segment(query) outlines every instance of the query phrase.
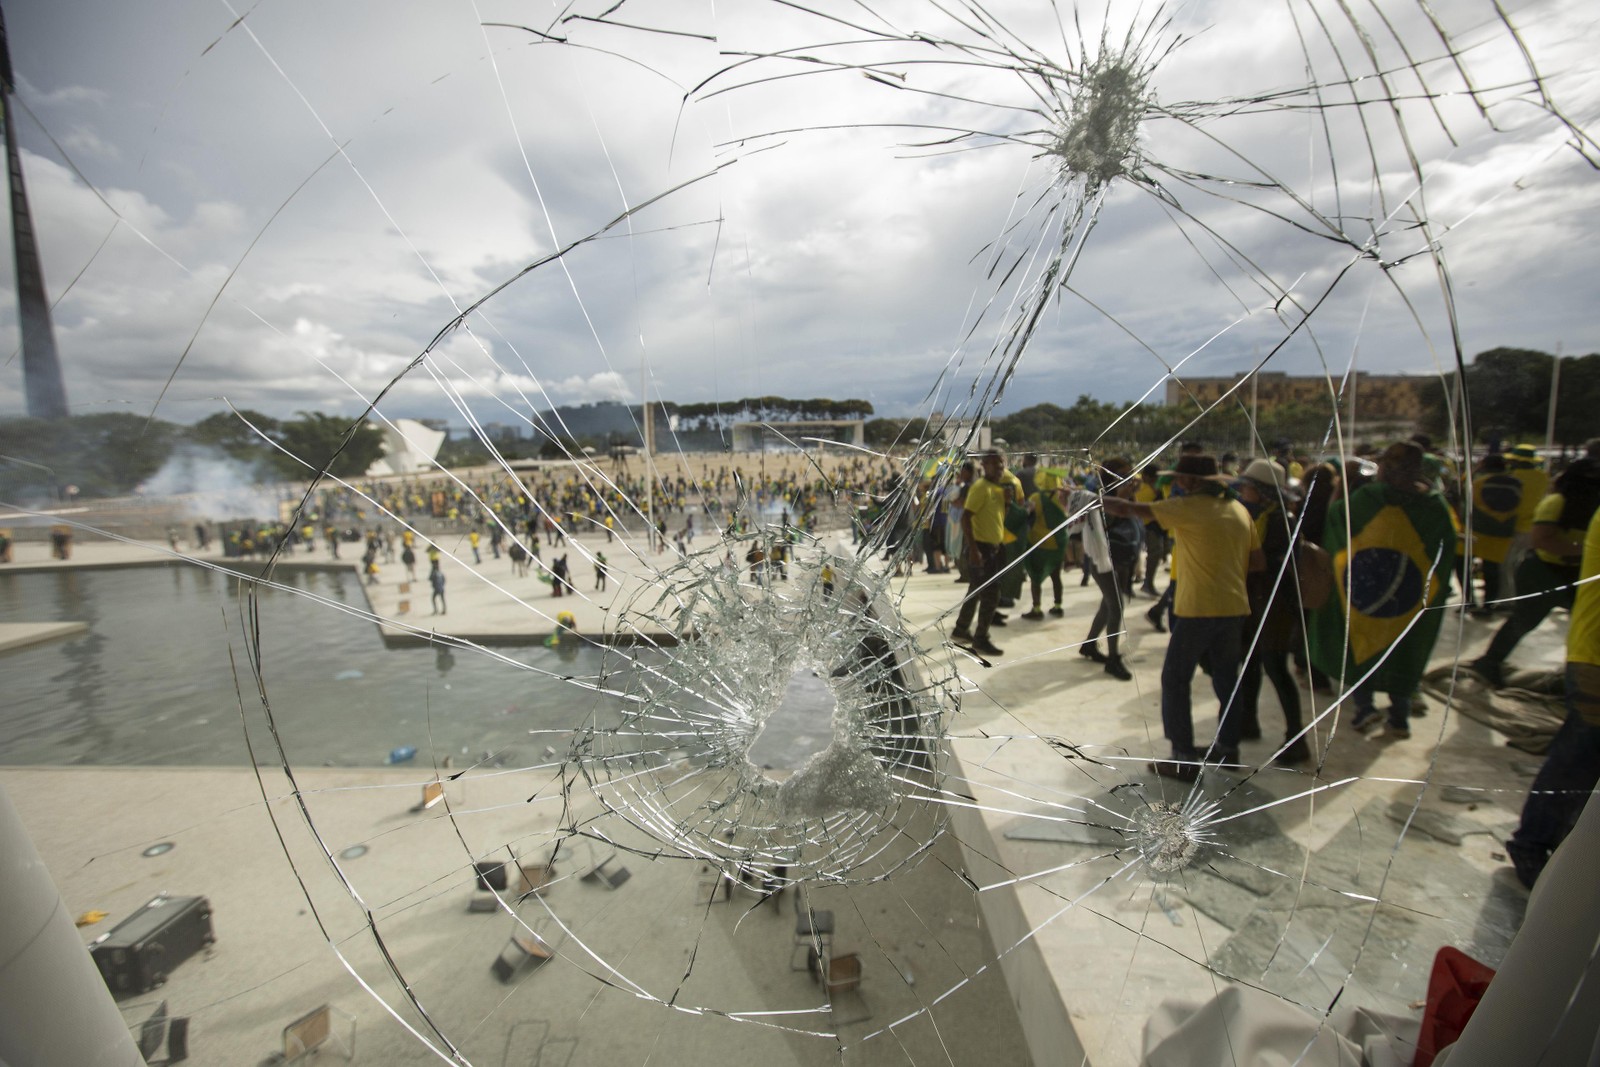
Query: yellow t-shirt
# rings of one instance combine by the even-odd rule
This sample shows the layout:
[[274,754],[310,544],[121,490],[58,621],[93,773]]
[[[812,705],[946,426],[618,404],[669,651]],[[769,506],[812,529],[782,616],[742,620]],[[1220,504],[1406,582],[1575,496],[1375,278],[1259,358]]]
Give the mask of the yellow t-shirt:
[[1004,485],[991,482],[981,476],[975,478],[967,490],[965,508],[966,513],[970,514],[973,538],[976,542],[997,545],[1002,543],[1005,535],[1004,521],[1006,502],[1006,491]]
[[[1532,520],[1533,525],[1552,524],[1559,525],[1562,511],[1565,505],[1564,495],[1560,493],[1550,493],[1540,500],[1534,512]],[[1546,563],[1561,566],[1570,566],[1569,562],[1558,555],[1536,550],[1537,557]]]
[[1175,572],[1181,572],[1182,578],[1176,581],[1174,614],[1186,618],[1247,616],[1250,610],[1246,583],[1250,554],[1262,544],[1246,507],[1236,501],[1207,493],[1194,493],[1153,502],[1150,506],[1158,523],[1169,532],[1182,535],[1174,538]]
[[[1024,500],[1023,485],[1019,477],[1009,469],[1003,469],[1001,477],[1002,484],[1010,489],[1010,499],[1020,503]],[[1003,501],[1001,509],[1002,535],[1002,543],[1010,544],[1018,540],[1017,535],[1004,527],[1005,505]]]
[[1510,466],[1507,472],[1519,479],[1524,486],[1516,521],[1516,533],[1521,534],[1528,532],[1534,520],[1534,511],[1549,488],[1549,476],[1545,471],[1537,467],[1521,466]]
[[1587,529],[1580,573],[1580,581],[1571,613],[1567,649],[1567,662],[1600,665],[1600,579],[1593,580],[1600,574],[1600,511],[1596,511]]

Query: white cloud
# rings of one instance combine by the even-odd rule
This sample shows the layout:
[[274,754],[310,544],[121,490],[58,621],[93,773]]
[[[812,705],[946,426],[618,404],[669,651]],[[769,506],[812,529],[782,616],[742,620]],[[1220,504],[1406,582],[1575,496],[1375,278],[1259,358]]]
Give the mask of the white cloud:
[[119,158],[120,150],[112,143],[101,136],[91,129],[81,126],[74,129],[61,138],[61,145],[74,157],[85,156],[103,160],[113,160]]
[[636,394],[620,374],[613,372],[601,372],[586,377],[574,375],[564,379],[554,381],[546,380],[542,383],[547,394],[559,404],[583,404],[605,401],[635,402]]
[[[148,403],[189,346],[171,395],[200,409],[218,394],[275,414],[371,397],[465,307],[545,254],[682,180],[729,163],[722,171],[509,285],[434,355],[445,384],[413,372],[389,394],[398,414],[457,418],[450,394],[522,412],[549,403],[634,398],[641,355],[663,395],[681,401],[750,395],[870,395],[883,411],[911,410],[959,349],[961,393],[1017,314],[1006,272],[1037,270],[1039,198],[1050,199],[1047,166],[1023,146],[908,148],[953,127],[1016,132],[1040,125],[1025,89],[1006,71],[900,62],[904,91],[843,71],[779,80],[684,105],[681,94],[739,49],[822,41],[811,17],[762,5],[718,5],[715,45],[572,23],[573,38],[605,50],[532,47],[513,31],[494,31],[495,66],[484,62],[482,28],[434,4],[297,25],[269,10],[254,15],[292,89],[238,33],[204,52],[225,25],[211,7],[178,3],[162,12],[156,53],[126,49],[131,16],[118,4],[50,40],[13,25],[14,54],[67,87],[48,92],[87,170],[145,241],[115,221],[63,166],[30,154],[27,165],[72,395]],[[1389,213],[1414,183],[1384,107],[1371,108],[1372,152],[1352,110],[1262,112],[1243,104],[1195,131],[1168,119],[1146,125],[1148,153],[1171,166],[1247,179],[1270,171],[1302,198],[1211,181],[1204,192],[1160,178],[1180,213],[1129,187],[1114,192],[1071,282],[1046,314],[1006,404],[1141,394],[1167,361],[1180,359],[1236,317],[1249,316],[1190,364],[1232,370],[1283,338],[1256,272],[1313,300],[1355,252],[1295,227],[1320,225],[1305,204],[1364,238],[1361,220]],[[1458,310],[1469,352],[1502,343],[1600,350],[1592,321],[1597,183],[1579,167],[1539,159],[1556,134],[1525,105],[1496,107],[1503,132],[1490,132],[1464,96],[1438,103],[1462,145],[1451,150],[1427,103],[1404,104],[1435,222],[1461,291],[1473,298]],[[1284,16],[1201,3],[1181,9],[1192,38],[1162,63],[1154,88],[1160,103],[1258,95],[1303,83],[1306,58]],[[1361,262],[1315,315],[1316,339],[1342,359],[1357,345],[1373,363],[1423,370],[1443,328],[1436,282],[1421,261],[1391,275]],[[1568,0],[1539,0],[1512,13],[1531,48],[1563,59],[1553,86],[1590,114],[1596,81],[1571,51],[1588,14]],[[1518,52],[1488,23],[1464,58],[1489,86],[1517,77]],[[1041,49],[1063,50],[1048,7],[1003,3],[994,13]],[[896,0],[873,6],[899,25],[950,29],[928,5]],[[1391,257],[1420,248],[1424,238],[1397,214],[1381,247]],[[1283,369],[1305,370],[1318,358],[1307,336],[1284,348]],[[1390,277],[1424,310],[1427,336],[1410,323]],[[1403,35],[1426,21],[1410,8],[1389,13]],[[16,375],[0,381],[0,409],[15,409]],[[1457,90],[1452,70],[1438,64],[1429,84]],[[1119,34],[1133,7],[1117,4],[1109,22]],[[894,60],[934,58],[920,45],[897,51]],[[1340,161],[1338,186],[1325,162],[1330,143]],[[697,24],[693,12],[673,9],[671,24]]]
[[15,76],[19,93],[34,107],[47,108],[78,104],[99,105],[105,103],[110,95],[105,90],[84,85],[63,85],[51,90],[42,90],[33,84],[28,77],[19,71]]

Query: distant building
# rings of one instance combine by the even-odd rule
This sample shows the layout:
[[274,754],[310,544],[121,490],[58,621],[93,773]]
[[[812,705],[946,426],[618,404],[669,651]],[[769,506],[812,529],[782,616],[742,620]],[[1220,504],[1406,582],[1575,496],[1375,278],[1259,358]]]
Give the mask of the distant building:
[[483,437],[493,443],[500,444],[511,443],[520,439],[522,427],[518,425],[498,422],[488,422],[481,425]]
[[393,425],[378,423],[384,437],[384,455],[370,466],[366,472],[368,476],[416,473],[435,469],[434,461],[440,448],[447,438],[447,433],[441,429],[435,429],[419,421],[407,419],[393,420]]
[[985,452],[994,446],[991,425],[985,420],[956,417],[945,417],[942,412],[935,412],[928,420],[930,436],[936,436],[943,447],[961,447],[970,452]]
[[[1291,403],[1331,407],[1333,395],[1327,378],[1316,375],[1295,376],[1282,372],[1256,372],[1253,387],[1248,372],[1224,378],[1185,378],[1166,382],[1165,402],[1169,405],[1182,405],[1197,401],[1203,405],[1213,404],[1232,390],[1231,398],[1248,407],[1253,402],[1261,408]],[[1420,422],[1423,414],[1421,387],[1430,378],[1420,375],[1386,375],[1357,371],[1344,384],[1344,391],[1339,401],[1341,410],[1354,413],[1358,421],[1413,425]],[[1339,390],[1340,378],[1334,377],[1332,389]]]
[[769,422],[737,421],[731,426],[732,449],[737,452],[760,451],[784,451],[798,448],[807,450],[818,447],[817,440],[834,441],[862,447],[865,441],[864,420],[860,419],[839,420],[773,421]]

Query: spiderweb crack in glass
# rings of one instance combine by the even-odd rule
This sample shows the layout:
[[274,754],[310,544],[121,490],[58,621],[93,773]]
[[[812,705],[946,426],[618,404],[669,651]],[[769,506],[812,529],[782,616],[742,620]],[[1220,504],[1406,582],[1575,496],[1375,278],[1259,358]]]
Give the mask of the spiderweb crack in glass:
[[[924,855],[927,844],[888,862],[886,845],[899,834],[897,810],[915,797],[939,793],[942,740],[952,678],[923,682],[924,660],[885,596],[884,578],[861,560],[828,559],[838,578],[830,589],[808,568],[799,589],[762,578],[751,584],[740,567],[723,564],[724,544],[663,571],[658,579],[672,596],[641,595],[620,616],[627,629],[684,634],[661,665],[632,673],[639,685],[618,729],[587,735],[574,753],[605,807],[656,837],[669,853],[713,861],[720,867],[773,886],[815,880],[838,884],[877,879]],[[796,710],[787,706],[821,685],[832,704],[830,743],[796,768],[772,769],[753,764],[750,752],[762,733]],[[688,767],[703,767],[692,790],[674,791]],[[640,752],[662,753],[661,744],[678,749],[640,770]],[[765,534],[733,542],[770,550],[773,540]],[[662,604],[682,605],[681,610],[663,614]]]
[[[1147,871],[1154,877],[1169,876],[1193,864],[1202,848],[1212,837],[1200,824],[1202,816],[1217,811],[1217,805],[1198,805],[1195,794],[1181,807],[1165,801],[1155,801],[1138,814],[1138,845]],[[1209,811],[1196,812],[1188,810],[1191,806],[1208,808]]]
[[1050,152],[1059,158],[1064,180],[1082,177],[1092,190],[1136,170],[1140,166],[1139,128],[1149,106],[1145,93],[1150,70],[1141,67],[1138,56],[1102,52],[1080,72],[1077,91],[1069,96],[1068,109]]

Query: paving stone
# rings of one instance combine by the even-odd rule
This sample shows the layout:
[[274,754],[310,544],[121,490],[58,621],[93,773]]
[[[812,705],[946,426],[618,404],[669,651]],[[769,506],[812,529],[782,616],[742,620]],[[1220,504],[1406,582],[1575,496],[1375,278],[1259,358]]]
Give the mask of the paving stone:
[[1417,807],[1405,800],[1396,800],[1390,804],[1386,811],[1388,818],[1403,825],[1409,821],[1410,830],[1423,833],[1437,840],[1453,845],[1459,845],[1466,834],[1488,832],[1485,828],[1470,826],[1453,815],[1425,807]]

